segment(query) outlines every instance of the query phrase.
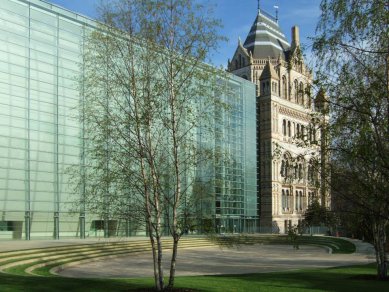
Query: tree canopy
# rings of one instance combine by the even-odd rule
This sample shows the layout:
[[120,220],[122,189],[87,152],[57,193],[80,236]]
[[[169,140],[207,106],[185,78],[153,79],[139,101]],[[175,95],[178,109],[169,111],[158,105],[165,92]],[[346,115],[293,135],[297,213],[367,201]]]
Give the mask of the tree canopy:
[[[211,146],[215,111],[222,111],[227,108],[221,97],[226,84],[224,73],[204,64],[209,51],[216,47],[221,38],[216,31],[219,23],[205,7],[188,0],[117,0],[104,2],[99,8],[102,23],[85,37],[82,73],[80,83],[83,99],[79,108],[85,144],[83,156],[84,165],[79,172],[75,172],[74,178],[83,189],[82,205],[101,215],[106,225],[112,217],[130,221],[136,232],[143,229],[150,238],[154,263],[154,277],[157,290],[165,289],[163,269],[163,248],[162,235],[169,234],[173,240],[168,289],[173,288],[179,239],[196,216],[196,190],[202,189],[196,184],[203,183],[203,188],[210,180],[207,162],[213,161],[215,154]],[[202,171],[198,180],[200,166]]]
[[387,273],[385,249],[386,235],[385,230],[389,221],[389,151],[389,14],[389,3],[384,0],[322,0],[321,5],[321,15],[313,48],[318,58],[317,84],[325,91],[331,113],[328,131],[332,141],[328,150],[331,152],[331,178],[327,178],[331,183],[335,195],[340,196],[354,207],[353,211],[369,219],[369,227],[373,235],[376,252],[378,277],[385,278]]

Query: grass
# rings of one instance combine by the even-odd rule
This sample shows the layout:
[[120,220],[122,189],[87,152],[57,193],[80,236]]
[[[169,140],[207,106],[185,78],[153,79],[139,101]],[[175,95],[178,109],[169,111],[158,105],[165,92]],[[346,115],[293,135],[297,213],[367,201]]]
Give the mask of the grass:
[[[269,273],[259,274],[210,276],[176,277],[176,288],[189,288],[198,291],[354,291],[389,291],[389,282],[368,281],[355,278],[356,275],[375,275],[374,265],[343,268],[308,270],[302,270],[295,272]],[[40,253],[43,249],[35,249],[28,251],[23,251],[23,256],[16,258],[11,257],[19,252],[9,252],[10,259],[7,259],[7,253],[0,253],[3,263],[12,262],[17,262],[22,259],[35,259],[34,263],[26,263],[22,262],[5,270],[10,274],[0,273],[0,291],[119,291],[128,291],[140,289],[148,289],[153,287],[153,279],[149,278],[127,279],[73,279],[54,276],[49,273],[50,269],[62,263],[73,262],[74,258],[61,257],[56,263],[50,263],[50,260],[43,260]],[[287,236],[261,235],[259,236],[228,236],[215,239],[222,245],[258,244],[292,244]],[[299,244],[304,244],[331,247],[334,253],[351,253],[355,251],[355,245],[343,239],[329,237],[306,236],[298,238]],[[81,258],[93,258],[115,252],[109,246],[91,245],[86,248],[80,248],[80,254],[91,249],[101,250],[99,254],[84,254]],[[56,248],[48,248],[50,254],[65,255],[65,250],[75,251],[73,246]],[[33,270],[38,276],[27,275],[25,270],[38,263],[47,263],[47,265]],[[129,249],[133,252],[142,249],[135,244]],[[191,245],[197,245],[197,243],[191,241]]]
[[[303,270],[288,272],[239,275],[205,276],[181,277],[176,277],[176,288],[191,288],[200,291],[258,291],[262,292],[273,291],[334,291],[338,292],[349,291],[355,292],[360,291],[389,291],[389,281],[383,282],[374,280],[375,270],[375,264],[368,265],[323,269]],[[105,291],[128,291],[145,288],[151,288],[153,285],[153,280],[149,278],[127,279],[79,279],[56,277],[46,277],[24,276],[0,274],[0,291]],[[373,280],[367,280],[357,279],[361,275],[371,275]]]

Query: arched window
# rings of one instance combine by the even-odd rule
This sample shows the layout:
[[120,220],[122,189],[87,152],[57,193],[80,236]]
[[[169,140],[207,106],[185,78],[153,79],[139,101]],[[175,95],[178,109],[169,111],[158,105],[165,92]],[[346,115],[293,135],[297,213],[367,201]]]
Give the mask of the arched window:
[[238,69],[238,60],[236,58],[235,63],[235,68]]
[[285,171],[286,165],[285,160],[282,160],[281,165],[281,170],[280,175],[281,173],[281,177],[285,177]]
[[305,133],[305,128],[302,124],[301,126],[301,138],[304,139]]
[[312,103],[311,102],[311,98],[309,94],[307,97],[307,108],[310,109],[311,109]]
[[282,126],[283,127],[282,130],[283,135],[286,136],[286,132],[287,134],[286,129],[286,121],[284,118]]
[[286,208],[289,209],[290,207],[290,201],[289,194],[289,190],[286,190]]
[[314,162],[312,159],[309,163],[308,168],[307,178],[309,183],[312,185],[314,183],[315,177],[315,173]]
[[272,82],[272,92],[274,95],[278,95],[278,87],[277,89],[278,85],[277,87],[277,82]]
[[298,177],[298,166],[299,165],[295,164],[294,169],[294,178],[297,179]]
[[313,142],[316,142],[317,141],[317,137],[316,128],[313,128]]
[[298,103],[298,82],[296,78],[294,81],[294,95],[296,103]]
[[299,206],[300,211],[304,210],[303,209],[303,193],[304,192],[300,191]]
[[297,134],[297,138],[300,138],[300,126],[298,123],[296,128]]
[[284,211],[287,207],[286,198],[285,190],[282,190],[282,208]]
[[300,98],[300,102],[303,106],[304,104],[304,86],[302,82],[300,82],[299,92]]
[[290,161],[286,160],[285,167],[285,177],[288,177],[289,175],[289,169],[290,165],[289,167],[289,162]]
[[298,210],[299,208],[299,195],[297,190],[296,189],[295,204],[295,210]]
[[291,124],[289,120],[288,123],[288,136],[291,137]]
[[299,173],[299,179],[301,180],[303,177],[303,168],[301,162],[298,167]]
[[282,77],[282,97],[286,99],[287,99],[287,91],[288,93],[287,84],[287,80],[285,75],[283,76]]

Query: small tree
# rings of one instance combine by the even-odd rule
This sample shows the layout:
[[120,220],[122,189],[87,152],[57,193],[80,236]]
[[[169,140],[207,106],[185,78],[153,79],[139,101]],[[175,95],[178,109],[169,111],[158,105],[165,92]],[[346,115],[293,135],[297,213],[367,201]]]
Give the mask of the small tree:
[[[174,285],[178,244],[181,237],[194,224],[196,213],[193,205],[197,198],[195,185],[199,171],[206,161],[213,161],[216,154],[211,145],[215,111],[227,110],[222,98],[226,83],[223,73],[204,64],[208,53],[221,39],[217,33],[219,22],[211,18],[210,13],[201,5],[194,4],[188,0],[150,1],[138,0],[108,1],[100,7],[102,25],[86,36],[84,48],[83,75],[79,83],[84,96],[81,105],[81,119],[86,143],[83,158],[85,162],[79,173],[75,172],[74,178],[84,190],[83,202],[90,210],[100,213],[106,223],[112,217],[129,219],[137,226],[144,226],[150,239],[154,264],[155,286],[157,290],[172,289]],[[163,247],[161,237],[167,232],[173,239],[169,281],[165,286],[163,270]]]
[[338,220],[335,214],[326,207],[322,205],[317,201],[319,200],[314,200],[308,207],[304,215],[304,225],[308,227],[317,226],[325,226],[329,228],[330,230],[334,228],[338,225]]

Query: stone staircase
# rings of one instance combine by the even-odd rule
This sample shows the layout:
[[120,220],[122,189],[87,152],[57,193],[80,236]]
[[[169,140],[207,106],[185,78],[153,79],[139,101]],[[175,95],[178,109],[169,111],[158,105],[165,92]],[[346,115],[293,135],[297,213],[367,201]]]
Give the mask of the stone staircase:
[[[4,252],[0,253],[0,272],[5,273],[20,275],[49,276],[55,275],[59,271],[67,265],[73,265],[103,259],[107,259],[123,255],[127,255],[132,253],[147,252],[151,250],[150,244],[149,240],[132,240],[130,241],[124,241],[97,243],[92,243],[78,244],[54,247],[39,248],[24,250]],[[179,248],[194,248],[216,246],[216,243],[211,241],[206,238],[194,237],[183,237],[179,243]],[[162,239],[164,249],[172,249],[172,239]]]

